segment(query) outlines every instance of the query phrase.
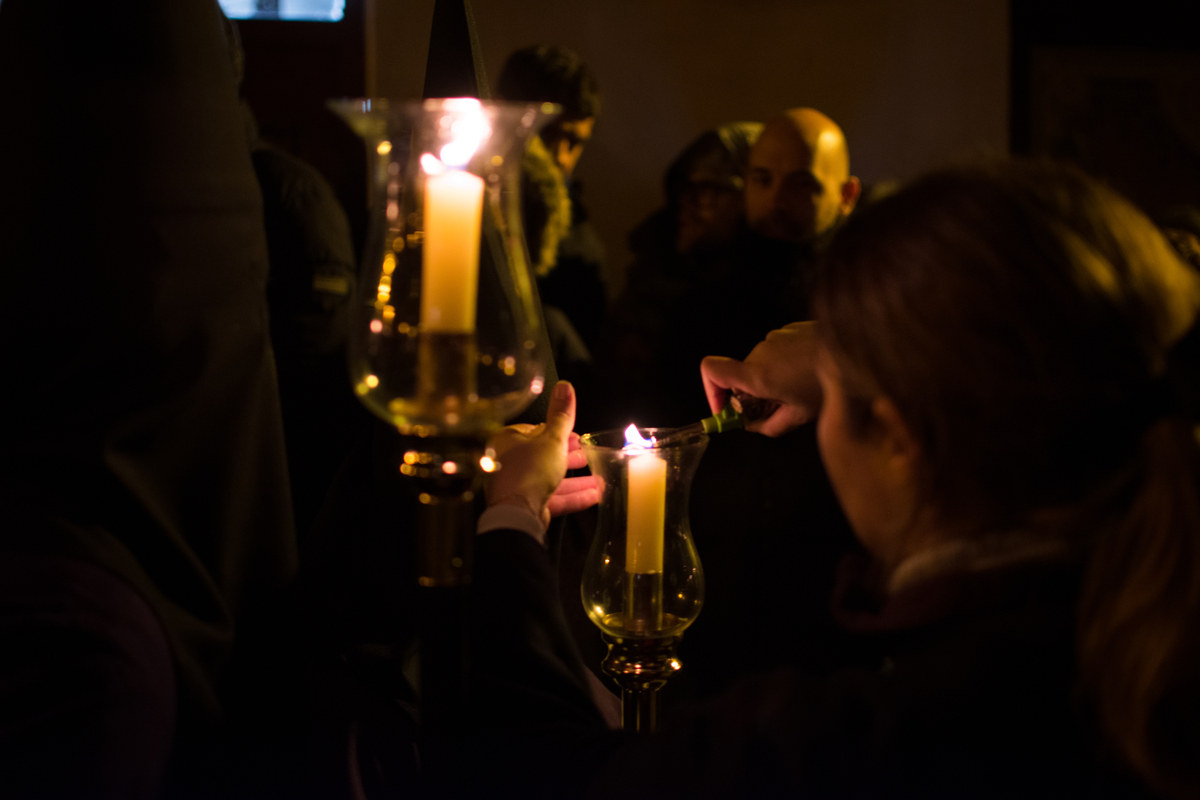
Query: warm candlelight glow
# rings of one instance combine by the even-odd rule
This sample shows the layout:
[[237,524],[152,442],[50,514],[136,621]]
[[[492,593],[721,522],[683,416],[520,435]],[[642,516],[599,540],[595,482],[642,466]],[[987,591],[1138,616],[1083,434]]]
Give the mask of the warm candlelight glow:
[[486,141],[492,132],[483,113],[481,103],[475,98],[454,98],[443,102],[443,108],[457,116],[448,118],[453,139],[441,148],[439,154],[442,162],[452,167],[465,167],[482,143]]
[[652,448],[656,440],[652,437],[648,439],[642,436],[636,425],[630,424],[624,431],[626,442],[626,450]]
[[420,158],[420,163],[423,171],[428,175],[438,175],[445,172],[445,167],[439,159],[431,153],[424,153]]
[[484,183],[481,178],[461,170],[451,170],[440,175],[428,177],[426,182],[425,231],[422,280],[421,311],[421,327],[427,332],[472,333],[475,327],[479,255]]
[[443,102],[447,113],[441,124],[451,132],[451,141],[441,147],[437,156],[432,153],[421,154],[420,163],[425,175],[425,221],[421,305],[421,328],[427,332],[472,333],[475,328],[479,249],[484,187],[483,179],[463,169],[492,132],[479,101],[472,98],[457,98]]
[[625,451],[649,451],[629,458],[628,473],[626,572],[644,574],[661,573],[663,568],[663,548],[665,517],[667,463],[653,451],[654,440],[642,437],[636,426],[631,424],[625,431],[627,443]]

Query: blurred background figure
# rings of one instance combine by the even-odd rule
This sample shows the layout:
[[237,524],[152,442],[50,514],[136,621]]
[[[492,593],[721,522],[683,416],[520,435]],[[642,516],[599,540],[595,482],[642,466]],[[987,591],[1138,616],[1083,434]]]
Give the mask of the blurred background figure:
[[849,153],[843,133],[834,121],[815,109],[796,107],[767,122],[750,155],[745,202],[748,222],[754,231],[768,238],[800,244],[811,243],[830,232],[854,207],[860,192],[860,181],[849,172]]
[[[561,376],[571,377],[571,364],[584,355],[576,348],[580,341],[593,351],[608,299],[603,281],[604,248],[583,204],[583,186],[573,175],[601,112],[601,96],[597,83],[580,56],[565,47],[538,44],[513,52],[505,63],[496,86],[499,99],[515,102],[550,102],[562,106],[562,114],[548,124],[530,146],[524,161],[523,201],[525,205],[525,234],[539,279],[538,286],[548,323],[560,330],[551,332],[552,342],[564,349],[554,352]],[[578,335],[563,332],[562,321],[552,309],[559,309]]]
[[685,424],[701,406],[698,402],[697,358],[707,354],[713,338],[728,335],[729,320],[701,319],[708,293],[722,290],[736,270],[736,242],[744,227],[743,188],[750,150],[763,126],[757,122],[733,122],[703,134],[686,147],[668,168],[664,181],[665,205],[640,224],[628,237],[636,258],[628,273],[627,286],[611,311],[601,356],[605,408],[598,422],[604,427],[627,424],[625,416],[654,421],[657,426]]
[[795,108],[782,113],[764,125],[735,122],[701,136],[676,159],[666,177],[667,206],[646,220],[630,237],[637,259],[629,271],[628,287],[615,306],[604,346],[601,384],[611,395],[604,403],[614,411],[603,423],[625,425],[630,413],[664,426],[685,425],[707,414],[696,365],[706,354],[743,358],[769,331],[810,317],[811,286],[820,255],[842,220],[853,210],[860,194],[860,182],[850,174],[847,143],[838,125],[814,108]]
[[[356,259],[349,221],[330,184],[313,166],[262,139],[251,107],[243,99],[241,106],[251,159],[263,198],[263,215],[270,263],[266,287],[272,345],[275,353],[297,532],[302,537],[312,524],[337,471],[352,446],[357,432],[365,423],[365,412],[348,389],[346,350],[351,305],[355,287]],[[239,90],[243,84],[245,60],[237,25],[222,14],[232,69]]]
[[666,191],[669,211],[673,210],[676,225],[675,238],[675,251],[686,255],[696,250],[720,247],[732,242],[738,232],[744,211],[744,175],[751,148],[764,127],[757,122],[734,122],[703,134],[686,149],[669,168],[666,178]]
[[752,268],[761,280],[772,283],[779,294],[762,295],[769,309],[775,309],[789,322],[811,319],[811,296],[818,260],[841,222],[853,211],[861,193],[860,181],[850,173],[849,149],[839,125],[812,107],[787,110],[768,122],[751,152],[746,179],[746,220],[752,234],[743,242],[742,257],[748,273]]

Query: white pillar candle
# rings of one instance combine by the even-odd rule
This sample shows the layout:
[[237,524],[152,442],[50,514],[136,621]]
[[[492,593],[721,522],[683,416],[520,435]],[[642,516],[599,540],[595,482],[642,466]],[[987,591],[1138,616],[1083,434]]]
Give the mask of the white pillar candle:
[[628,465],[627,519],[626,572],[645,574],[662,573],[663,560],[667,463],[652,451],[630,458]]
[[479,258],[484,182],[481,178],[463,170],[449,170],[444,173],[426,176],[421,307],[421,327],[424,332],[452,333],[472,333],[475,329]]

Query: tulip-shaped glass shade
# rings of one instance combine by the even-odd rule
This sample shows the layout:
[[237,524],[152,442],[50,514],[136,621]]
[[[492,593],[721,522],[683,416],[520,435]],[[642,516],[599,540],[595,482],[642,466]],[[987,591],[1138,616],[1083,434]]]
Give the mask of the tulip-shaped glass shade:
[[545,388],[546,341],[522,228],[519,169],[527,142],[559,108],[550,104],[529,105],[482,102],[470,97],[400,104],[379,100],[333,101],[329,105],[366,141],[372,182],[372,218],[350,331],[349,366],[353,388],[370,410],[406,434],[422,436],[481,436],[521,411]]
[[[704,434],[673,440],[660,447],[652,443],[654,435],[666,432],[631,427],[627,430],[585,434],[580,440],[600,489],[599,514],[595,538],[584,568],[581,590],[582,602],[590,618],[603,632],[615,637],[644,639],[678,636],[696,619],[702,607],[704,592],[703,573],[690,530],[688,507],[691,482],[708,440]],[[627,446],[627,435],[643,442],[642,446]]]

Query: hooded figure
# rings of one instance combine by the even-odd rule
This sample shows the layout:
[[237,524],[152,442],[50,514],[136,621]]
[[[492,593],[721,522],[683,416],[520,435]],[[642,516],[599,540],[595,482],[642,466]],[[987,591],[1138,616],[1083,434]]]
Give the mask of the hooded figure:
[[169,747],[180,764],[207,747],[219,725],[248,697],[264,631],[295,569],[295,544],[275,374],[264,299],[267,260],[261,206],[214,0],[61,0],[4,0],[0,11],[0,271],[0,323],[4,336],[1,452],[10,477],[0,487],[0,635],[5,636],[0,681],[0,782],[34,781],[40,791],[74,796],[153,795]]

